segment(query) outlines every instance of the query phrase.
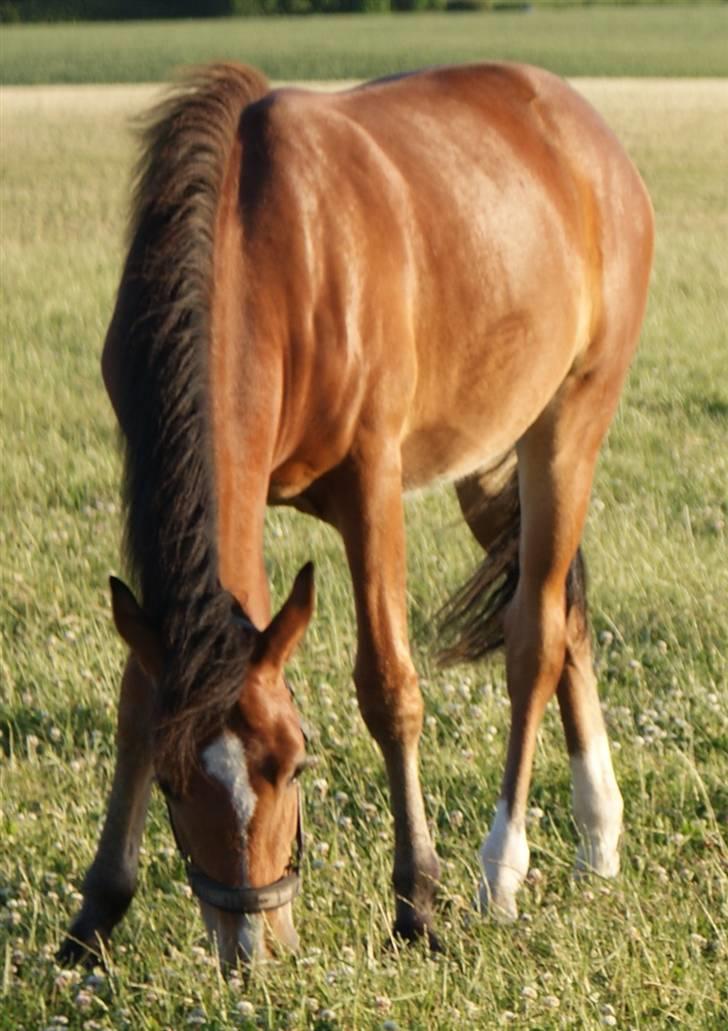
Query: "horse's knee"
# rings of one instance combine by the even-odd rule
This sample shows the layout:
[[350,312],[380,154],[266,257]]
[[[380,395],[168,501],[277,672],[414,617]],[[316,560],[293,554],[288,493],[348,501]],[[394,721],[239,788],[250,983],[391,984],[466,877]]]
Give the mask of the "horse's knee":
[[373,665],[364,660],[359,660],[354,674],[360,710],[366,725],[375,740],[381,745],[388,741],[409,742],[417,740],[422,728],[424,707],[416,672],[410,660],[401,660]]

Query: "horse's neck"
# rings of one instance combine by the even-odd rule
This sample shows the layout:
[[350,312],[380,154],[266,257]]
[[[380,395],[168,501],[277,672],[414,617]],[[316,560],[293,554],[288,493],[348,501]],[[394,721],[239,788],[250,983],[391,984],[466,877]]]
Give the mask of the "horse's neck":
[[263,515],[256,513],[249,517],[244,511],[231,506],[225,513],[225,518],[219,520],[219,575],[221,583],[237,600],[250,620],[261,630],[269,624],[271,612],[269,591],[263,556]]
[[263,439],[257,445],[247,427],[240,425],[240,418],[231,413],[225,420],[218,409],[215,419],[215,476],[217,496],[217,515],[216,524],[219,579],[222,585],[232,593],[253,623],[262,630],[270,620],[270,598],[263,556],[264,523],[269,471],[264,457],[266,450]]

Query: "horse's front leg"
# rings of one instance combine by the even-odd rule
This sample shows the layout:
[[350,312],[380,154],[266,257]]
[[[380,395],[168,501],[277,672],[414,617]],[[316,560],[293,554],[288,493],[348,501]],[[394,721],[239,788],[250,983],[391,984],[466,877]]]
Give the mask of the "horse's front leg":
[[136,887],[139,853],[152,782],[152,685],[135,660],[129,658],[122,680],[118,717],[116,765],[106,817],[95,857],[84,879],[82,907],[58,953],[59,961],[71,963],[98,955],[100,945],[107,943],[113,929],[123,916],[131,901]]
[[371,453],[351,461],[340,470],[334,493],[335,522],[343,536],[353,581],[358,625],[358,648],[354,675],[360,709],[367,727],[381,749],[387,769],[395,832],[394,885],[396,900],[395,934],[409,940],[426,935],[432,947],[439,947],[431,928],[431,905],[439,874],[439,865],[427,824],[418,771],[418,743],[422,727],[423,703],[409,648],[407,627],[405,534],[398,449],[373,448]]

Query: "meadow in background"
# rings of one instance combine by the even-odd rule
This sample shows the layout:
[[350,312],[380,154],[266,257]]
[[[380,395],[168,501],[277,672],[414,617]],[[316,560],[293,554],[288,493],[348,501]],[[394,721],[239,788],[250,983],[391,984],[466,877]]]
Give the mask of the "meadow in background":
[[562,75],[657,76],[728,76],[728,6],[683,5],[679,6],[577,6],[519,11],[349,15],[134,22],[3,26],[0,59],[0,83],[17,84],[60,82],[164,82],[177,65],[224,59],[246,60],[276,79],[326,79],[376,76],[437,64],[488,59],[529,61]]
[[51,958],[77,902],[79,882],[93,854],[111,776],[116,699],[124,653],[111,624],[106,576],[119,570],[118,456],[112,415],[99,378],[98,359],[120,269],[133,145],[127,123],[155,94],[150,88],[3,90],[0,100],[2,136],[2,345],[0,379],[3,458],[0,469],[0,1029],[119,1028],[488,1028],[724,1028],[728,1017],[728,852],[724,835],[728,813],[728,570],[726,561],[728,393],[726,380],[728,229],[728,82],[583,80],[577,83],[616,129],[647,181],[656,208],[658,248],[643,341],[600,463],[585,541],[602,697],[625,807],[623,871],[617,882],[571,881],[575,834],[570,814],[568,765],[556,705],[550,708],[541,734],[531,799],[531,869],[518,924],[505,929],[473,917],[478,845],[493,813],[505,749],[508,712],[502,664],[441,671],[432,663],[437,608],[479,557],[447,489],[408,502],[410,626],[427,712],[422,748],[423,783],[444,873],[438,922],[449,954],[434,961],[418,949],[389,948],[391,827],[381,760],[357,712],[350,675],[354,643],[353,609],[342,547],[333,532],[303,516],[273,511],[267,523],[267,555],[274,600],[279,603],[303,561],[317,562],[318,612],[289,675],[321,764],[304,785],[309,844],[297,917],[303,951],[242,979],[222,980],[186,886],[160,797],[153,799],[136,901],[114,937],[107,972],[63,973]]

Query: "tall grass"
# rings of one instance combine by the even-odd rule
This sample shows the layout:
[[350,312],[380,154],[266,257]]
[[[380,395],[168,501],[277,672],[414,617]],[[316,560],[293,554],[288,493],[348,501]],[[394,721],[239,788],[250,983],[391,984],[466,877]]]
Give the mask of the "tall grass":
[[108,24],[24,25],[4,27],[0,66],[1,83],[138,82],[167,80],[177,66],[217,59],[238,59],[260,66],[272,77],[280,79],[312,79],[373,76],[433,64],[470,60],[505,59],[530,61],[564,75],[674,76],[718,76],[728,74],[728,7],[693,5],[679,7],[599,6],[536,9],[528,12],[432,13],[413,15],[318,16],[307,18],[257,18],[228,20],[147,22]]
[[728,216],[724,178],[716,173],[725,156],[728,86],[714,83],[614,83],[583,85],[625,141],[645,176],[655,202],[658,234],[654,281],[642,345],[600,465],[586,537],[602,694],[627,812],[622,875],[615,883],[571,882],[575,835],[570,816],[568,770],[556,711],[549,711],[540,739],[532,798],[532,872],[522,898],[523,918],[508,930],[476,919],[469,907],[477,883],[476,849],[492,815],[503,761],[508,714],[500,664],[441,672],[432,665],[433,612],[478,557],[448,491],[413,499],[408,506],[411,632],[428,712],[423,743],[423,782],[445,874],[438,920],[449,954],[435,962],[419,951],[386,947],[392,834],[380,759],[356,712],[350,680],[354,636],[352,604],[341,544],[329,530],[302,517],[274,511],[268,520],[267,557],[274,593],[279,600],[304,560],[316,559],[318,613],[290,675],[322,765],[305,787],[309,845],[303,898],[295,907],[304,950],[298,960],[284,958],[246,980],[222,981],[207,948],[159,800],[152,805],[138,898],[114,939],[108,970],[79,980],[58,970],[51,957],[76,903],[80,878],[94,851],[112,768],[115,705],[123,651],[111,628],[105,576],[119,567],[118,462],[112,416],[99,381],[98,358],[120,264],[131,146],[125,122],[149,94],[139,90],[6,91],[2,97],[2,426],[4,449],[0,472],[0,842],[0,1028],[124,1028],[384,1028],[532,1027],[723,1028],[728,1014],[727,908],[728,726],[725,701],[728,666],[728,572],[726,565],[728,390],[725,377]]

